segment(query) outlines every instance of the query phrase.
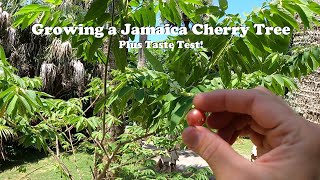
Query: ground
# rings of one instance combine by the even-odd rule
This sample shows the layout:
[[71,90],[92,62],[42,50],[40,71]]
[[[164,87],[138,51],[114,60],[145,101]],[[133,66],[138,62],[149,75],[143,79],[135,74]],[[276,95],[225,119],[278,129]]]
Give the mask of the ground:
[[[44,179],[49,180],[61,179],[62,176],[56,166],[53,158],[37,153],[29,152],[23,155],[20,155],[19,159],[8,162],[0,165],[0,180],[8,180],[10,179],[15,180],[24,179],[40,180]],[[180,156],[177,164],[179,169],[192,166],[193,167],[208,167],[207,163],[200,157],[191,151],[188,150],[184,151],[179,151]],[[90,169],[90,165],[92,165],[92,158],[91,154],[81,153],[76,154],[77,163],[84,179],[91,179]],[[248,159],[250,156],[252,145],[250,141],[245,139],[239,139],[233,146],[235,150]],[[63,160],[70,170],[75,176],[75,180],[80,178],[77,176],[76,168],[74,165],[74,159],[72,155],[71,155],[63,159]]]

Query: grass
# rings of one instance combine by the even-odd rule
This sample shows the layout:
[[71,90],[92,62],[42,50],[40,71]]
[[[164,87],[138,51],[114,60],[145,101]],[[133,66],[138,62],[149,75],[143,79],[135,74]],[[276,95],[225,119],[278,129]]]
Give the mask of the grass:
[[252,149],[253,145],[251,141],[252,140],[246,139],[238,139],[234,145],[232,146],[236,151],[247,159],[250,159]]
[[[44,154],[36,152],[29,152],[17,160],[9,162],[4,162],[7,164],[2,164],[0,168],[0,180],[17,180],[21,179],[26,180],[24,179],[41,180],[45,179],[48,180],[53,180],[60,179],[63,177],[55,161],[52,157],[44,155]],[[77,161],[77,165],[84,180],[85,179],[91,179],[91,172],[90,167],[93,163],[92,156],[86,153],[77,153],[76,156]],[[80,179],[75,167],[74,162],[73,155],[64,155],[62,159],[66,166],[68,167],[75,179]]]
[[[0,164],[0,180],[17,180],[21,179],[25,180],[27,179],[36,180],[40,180],[44,179],[49,180],[54,180],[63,178],[63,177],[56,164],[53,158],[43,153],[40,153],[36,151],[32,151],[28,150],[30,151],[17,153],[15,157],[10,161]],[[93,163],[92,159],[92,155],[85,153],[76,153],[77,164],[84,180],[91,179],[91,172],[90,167]],[[232,147],[240,154],[246,158],[249,158],[251,153],[252,145],[251,141],[246,139],[239,139]],[[64,164],[68,167],[75,179],[80,179],[76,170],[73,159],[73,156],[68,154],[64,154],[63,159]]]

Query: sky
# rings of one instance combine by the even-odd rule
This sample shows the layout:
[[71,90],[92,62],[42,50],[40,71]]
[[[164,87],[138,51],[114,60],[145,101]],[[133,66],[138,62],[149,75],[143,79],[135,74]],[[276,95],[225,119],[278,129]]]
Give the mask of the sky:
[[[254,8],[258,8],[262,6],[263,2],[267,1],[265,0],[228,0],[229,6],[229,7],[226,12],[230,14],[235,14],[239,13],[242,16],[244,16],[244,13],[250,13]],[[165,35],[150,35],[148,38],[148,40],[155,41],[162,41],[166,39],[168,37]],[[137,42],[139,38],[138,35],[134,41]],[[161,19],[160,18],[159,15],[157,18]],[[218,1],[216,0],[215,0],[214,3]],[[159,24],[158,22],[157,27]]]
[[228,0],[229,6],[228,10],[227,8],[227,13],[236,14],[236,13],[240,13],[240,15],[243,15],[244,12],[248,13],[252,11],[254,8],[258,8],[262,6],[263,2],[267,1],[265,0]]

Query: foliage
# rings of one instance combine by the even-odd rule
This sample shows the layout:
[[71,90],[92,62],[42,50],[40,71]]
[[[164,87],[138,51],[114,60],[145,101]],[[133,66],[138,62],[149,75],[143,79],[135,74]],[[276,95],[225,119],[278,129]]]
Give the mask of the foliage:
[[2,142],[8,140],[9,140],[15,136],[13,135],[15,135],[13,131],[10,127],[2,125],[0,125],[0,142]]
[[[144,50],[148,63],[146,68],[137,69],[136,57],[137,53],[133,50],[127,53],[127,49],[118,48],[118,41],[125,39],[118,34],[97,39],[92,36],[75,35],[71,37],[64,34],[58,37],[55,42],[69,41],[67,51],[89,65],[104,64],[104,78],[94,78],[86,80],[89,82],[85,97],[73,98],[66,100],[57,99],[40,91],[41,85],[39,78],[21,78],[15,74],[15,69],[7,62],[4,50],[0,47],[1,70],[0,99],[0,115],[5,121],[3,128],[8,127],[19,136],[19,143],[27,147],[31,146],[47,151],[53,155],[64,174],[72,180],[72,175],[59,159],[59,153],[53,154],[52,148],[59,150],[60,145],[65,151],[71,151],[75,157],[75,147],[94,152],[94,179],[104,179],[108,173],[116,173],[133,174],[125,166],[146,160],[165,152],[146,149],[138,142],[142,139],[159,147],[169,149],[180,143],[181,139],[177,138],[185,125],[184,117],[192,106],[192,99],[195,94],[223,88],[251,88],[261,84],[279,95],[284,95],[287,91],[297,89],[293,79],[310,73],[320,66],[320,47],[297,47],[291,50],[290,45],[294,31],[300,31],[300,26],[295,19],[297,12],[305,29],[312,28],[317,22],[314,15],[320,15],[320,6],[309,0],[295,0],[291,1],[279,0],[264,3],[261,8],[252,12],[243,20],[238,14],[227,14],[228,2],[224,0],[219,0],[219,6],[207,5],[199,0],[136,1],[96,0],[89,4],[73,6],[59,0],[47,0],[25,6],[15,12],[13,26],[24,30],[37,21],[46,26],[70,26],[74,25],[93,26],[111,25],[116,27],[118,31],[127,23],[140,27],[145,26],[155,26],[157,13],[161,15],[162,21],[174,26],[186,25],[185,20],[189,20],[193,23],[207,23],[212,26],[244,26],[252,28],[244,38],[236,35],[220,36],[195,35],[191,33],[187,35],[169,37],[168,41],[176,44],[175,48],[162,50]],[[253,24],[264,24],[268,26],[291,27],[290,36],[280,35],[255,35]],[[196,49],[178,49],[177,40],[188,42],[203,41],[204,48]],[[146,178],[157,175],[153,169],[147,168],[134,175],[134,178]],[[108,79],[109,73],[106,69],[113,59],[117,69],[112,72],[112,79]],[[124,125],[123,132],[115,137],[112,128]],[[168,175],[173,178],[187,178],[180,174]],[[208,176],[208,171],[199,172],[199,177]],[[52,51],[47,57],[56,56]],[[131,40],[135,38],[132,34],[128,36]],[[92,114],[86,114],[94,107]],[[83,104],[90,104],[87,109]],[[74,162],[77,169],[77,158]],[[155,166],[149,160],[150,166]]]
[[125,167],[120,173],[120,178],[117,178],[117,180],[134,179],[155,179],[164,180],[169,179],[186,180],[184,179],[191,180],[205,180],[213,176],[212,171],[208,168],[200,168],[198,169],[193,167],[189,167],[181,172],[165,173],[161,173],[157,172],[154,168],[155,164],[154,160],[149,162],[147,161],[143,167],[144,168],[132,166]]

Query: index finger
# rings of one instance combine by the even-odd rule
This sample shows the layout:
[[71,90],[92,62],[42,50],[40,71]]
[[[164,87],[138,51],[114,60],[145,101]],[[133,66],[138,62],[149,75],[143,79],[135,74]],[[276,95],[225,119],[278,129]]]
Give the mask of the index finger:
[[212,92],[199,94],[194,98],[193,102],[196,108],[206,112],[224,112],[224,111],[236,113],[240,113],[249,115],[260,125],[265,128],[274,128],[284,122],[288,120],[290,115],[296,115],[291,108],[284,103],[281,99],[274,95],[261,92],[260,90],[254,89],[250,89],[248,90],[217,90]]

